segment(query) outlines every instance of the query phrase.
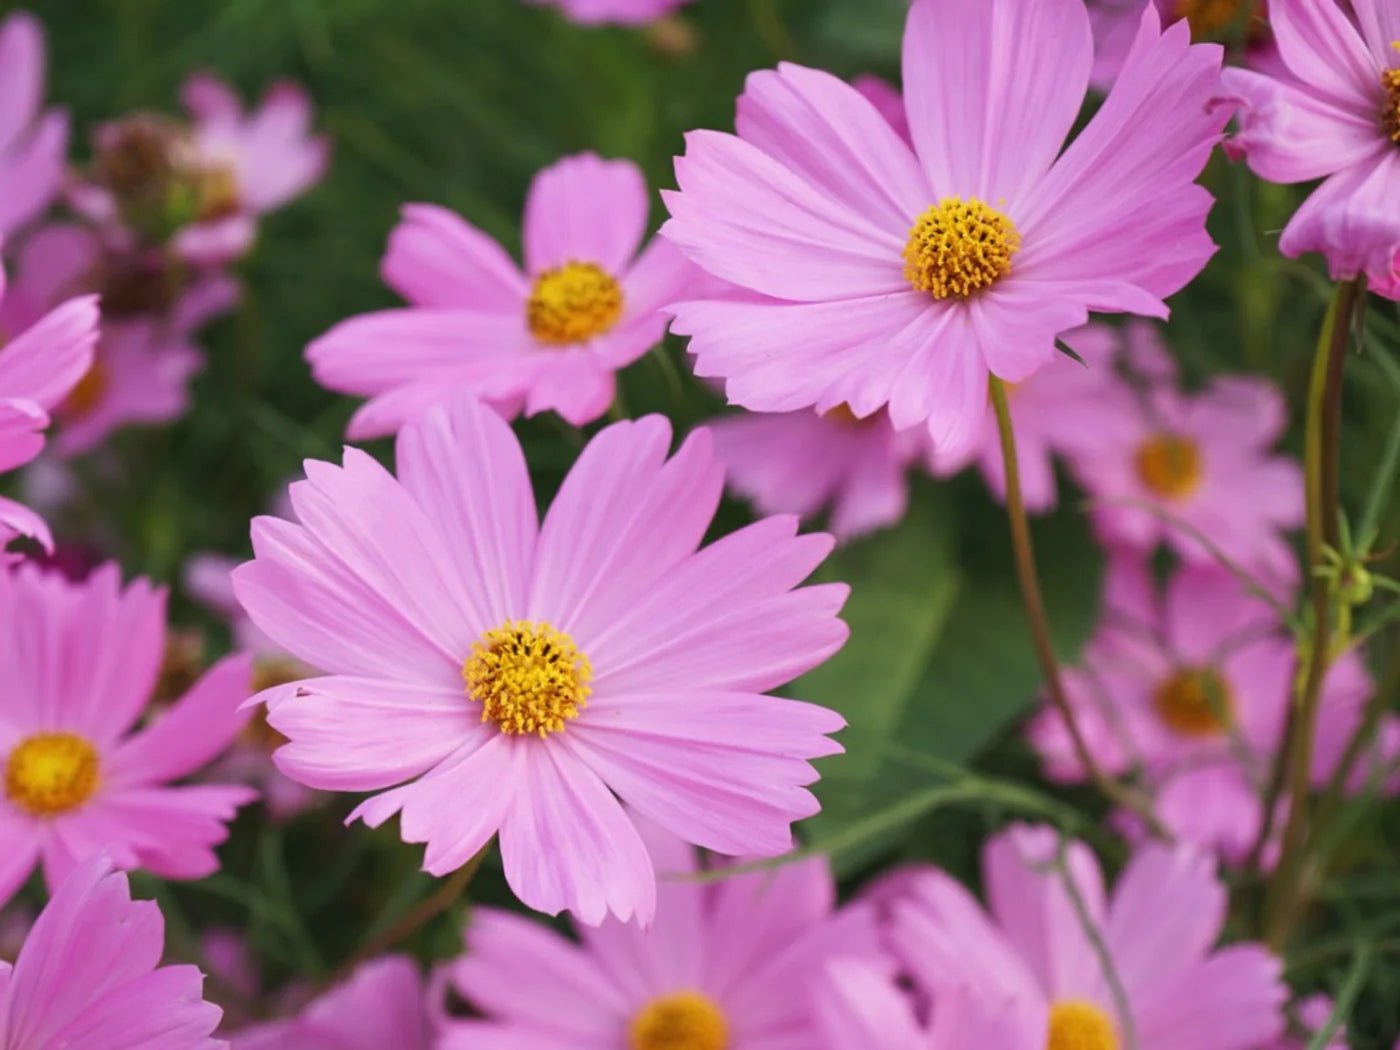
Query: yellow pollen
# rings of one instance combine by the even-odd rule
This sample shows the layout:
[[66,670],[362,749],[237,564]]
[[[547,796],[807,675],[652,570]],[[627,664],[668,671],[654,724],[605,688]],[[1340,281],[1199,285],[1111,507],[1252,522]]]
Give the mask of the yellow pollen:
[[1149,491],[1161,498],[1175,500],[1184,499],[1196,490],[1201,481],[1202,467],[1198,447],[1191,439],[1172,434],[1162,433],[1151,437],[1136,450],[1134,461],[1138,478]]
[[35,816],[48,817],[64,813],[80,806],[90,798],[97,788],[99,763],[97,751],[88,741],[74,734],[60,732],[38,734],[25,739],[9,754],[4,781],[6,797],[17,806]]
[[728,1046],[728,1026],[724,1014],[710,998],[698,992],[685,991],[659,997],[648,1003],[633,1020],[629,1030],[629,1050],[725,1050]]
[[928,209],[915,222],[903,253],[905,277],[916,290],[928,292],[936,299],[966,298],[990,286],[1011,272],[1013,255],[1021,248],[1020,235],[1008,217],[975,198],[965,201],[953,196]]
[[[1386,100],[1381,113],[1382,126],[1391,140],[1400,145],[1400,69],[1390,68],[1381,73],[1381,82],[1386,94]],[[1392,43],[1391,47],[1400,50],[1400,40]]]
[[110,380],[106,369],[100,360],[94,360],[89,369],[71,390],[58,409],[58,415],[70,418],[81,418],[90,414],[106,397],[110,384]]
[[1233,723],[1233,700],[1228,685],[1217,671],[1209,668],[1184,668],[1175,672],[1157,688],[1153,698],[1154,706],[1163,723],[1178,735],[1194,738],[1217,735]]
[[1177,0],[1175,10],[1177,17],[1187,19],[1194,40],[1212,36],[1229,27],[1241,15],[1243,8],[1243,0]]
[[1061,1000],[1051,1006],[1046,1050],[1118,1050],[1119,1042],[1114,1023],[1102,1009],[1090,1003],[1079,1000]]
[[192,170],[187,176],[194,202],[197,219],[201,222],[211,222],[237,214],[240,208],[240,195],[237,177],[231,166],[211,166]]
[[590,694],[591,665],[569,636],[543,622],[507,621],[502,627],[486,632],[475,644],[462,669],[470,698],[482,704],[482,721],[492,720],[507,735],[538,734],[541,738],[564,729],[567,721],[576,718]]
[[619,282],[596,264],[570,261],[557,268],[544,271],[537,277],[527,304],[527,320],[530,331],[537,340],[551,346],[563,346],[584,342],[607,332],[619,321],[623,308],[623,293]]

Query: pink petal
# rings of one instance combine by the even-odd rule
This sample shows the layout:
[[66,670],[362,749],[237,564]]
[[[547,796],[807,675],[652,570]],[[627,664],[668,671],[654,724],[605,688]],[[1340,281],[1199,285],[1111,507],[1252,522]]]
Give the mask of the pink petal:
[[203,975],[195,966],[167,966],[141,976],[94,1000],[81,1014],[54,1035],[54,1046],[109,1047],[113,1050],[219,1050],[226,1044],[211,1038],[222,1017],[221,1008],[202,1000]]
[[526,395],[525,415],[532,417],[546,411],[555,411],[567,422],[579,428],[599,419],[613,403],[616,393],[616,384],[613,371],[579,351],[563,351],[556,357],[540,360]]
[[527,282],[512,260],[496,242],[448,209],[430,204],[406,204],[402,210],[402,219],[391,233],[381,269],[384,282],[417,307],[448,309],[460,308],[491,311],[502,309],[503,304],[523,304],[529,293]]
[[66,115],[59,112],[51,112],[42,116],[27,137],[19,144],[13,147],[0,164],[0,234],[7,236],[38,216],[51,201],[60,187],[65,172],[68,123]]
[[[136,865],[166,879],[199,879],[214,873],[220,866],[214,847],[224,842],[237,809],[257,799],[256,792],[245,787],[196,785],[179,787],[125,788],[97,796],[63,832],[80,860],[100,849],[118,844],[134,852]],[[83,843],[97,847],[86,852],[77,852]],[[45,855],[46,876],[50,868],[51,855]]]
[[1154,1003],[1143,1004],[1134,1016],[1142,1046],[1164,1047],[1179,1046],[1187,1038],[1197,1050],[1236,1050],[1240,1047],[1269,1046],[1283,1031],[1282,1007],[1288,996],[1281,978],[1281,962],[1261,945],[1244,944],[1222,949],[1206,961],[1162,985]]
[[1318,3],[1313,0],[1277,0],[1269,5],[1270,26],[1283,62],[1294,76],[1336,106],[1356,110],[1370,101],[1383,102],[1380,80],[1381,66],[1367,48],[1357,28],[1335,2]]
[[1396,211],[1400,198],[1400,156],[1388,149],[1373,161],[1364,161],[1329,178],[1311,194],[1290,220],[1279,241],[1279,251],[1290,259],[1315,250],[1326,255],[1330,275],[1337,280],[1350,279],[1366,273],[1389,294],[1400,255],[1400,212]]
[[532,276],[570,262],[593,263],[615,277],[623,273],[642,242],[650,202],[648,188],[639,167],[629,161],[605,160],[589,152],[565,158],[535,175],[526,200],[523,230],[526,269]]
[[0,150],[10,149],[30,127],[38,116],[42,101],[46,73],[43,28],[38,19],[25,12],[14,12],[0,26],[0,120]]

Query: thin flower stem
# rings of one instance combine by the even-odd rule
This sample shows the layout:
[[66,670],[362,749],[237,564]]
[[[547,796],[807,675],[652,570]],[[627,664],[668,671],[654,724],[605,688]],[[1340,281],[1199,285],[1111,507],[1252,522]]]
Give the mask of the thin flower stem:
[[1016,571],[1035,651],[1042,670],[1050,700],[1067,728],[1078,760],[1098,789],[1108,798],[1138,816],[1155,837],[1166,839],[1171,837],[1155,816],[1147,799],[1105,773],[1092,755],[1065,693],[1038,578],[1033,546],[1022,494],[1014,430],[1004,384],[995,376],[990,376],[990,392],[997,419],[1006,481],[1006,500]]
[[444,880],[436,891],[415,906],[390,928],[366,943],[345,963],[338,968],[327,983],[332,986],[346,979],[358,966],[398,945],[443,913],[466,892],[481,867],[490,848],[489,842],[465,864]]
[[[1363,290],[1359,279],[1338,285],[1321,332],[1309,393],[1305,440],[1305,465],[1307,512],[1307,564],[1311,587],[1312,639],[1306,650],[1307,669],[1304,683],[1291,713],[1279,762],[1286,762],[1289,810],[1279,863],[1266,897],[1265,932],[1270,946],[1281,951],[1290,935],[1300,900],[1308,833],[1308,808],[1319,702],[1332,650],[1331,611],[1332,600],[1330,580],[1314,570],[1325,565],[1324,546],[1336,538],[1339,506],[1339,446],[1343,377],[1351,327]],[[1266,814],[1275,800],[1266,797]]]

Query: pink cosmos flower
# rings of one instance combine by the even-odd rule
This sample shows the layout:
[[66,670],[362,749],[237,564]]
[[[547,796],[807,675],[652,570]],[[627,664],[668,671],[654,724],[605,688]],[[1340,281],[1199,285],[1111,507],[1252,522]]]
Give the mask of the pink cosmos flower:
[[671,427],[661,416],[611,425],[588,443],[540,526],[521,448],[505,421],[463,395],[400,432],[398,480],[363,452],[349,448],[341,466],[313,461],[289,493],[299,523],[259,517],[253,524],[254,560],[234,572],[235,593],[255,624],[296,657],[331,674],[263,692],[270,724],[292,741],[277,753],[278,768],[312,788],[379,792],[351,814],[376,827],[401,810],[404,839],[427,844],[425,869],[439,875],[461,867],[499,832],[506,878],[526,905],[552,914],[566,908],[590,925],[610,914],[649,921],[657,898],[652,860],[618,799],[690,841],[730,855],[779,856],[791,847],[790,823],[817,812],[810,759],[841,751],[826,735],[844,725],[826,709],[761,695],[822,662],[843,644],[848,630],[837,616],[849,590],[843,584],[797,587],[832,549],[829,535],[796,536],[796,519],[771,517],[698,550],[717,505],[723,478],[707,431],[696,431],[668,461]]
[[824,860],[814,858],[704,884],[694,879],[701,866],[693,849],[675,837],[644,825],[642,832],[658,869],[667,873],[659,889],[655,921],[650,929],[614,920],[578,931],[580,942],[572,941],[530,919],[494,909],[474,910],[466,932],[466,953],[450,966],[452,987],[485,1016],[485,1021],[452,1021],[445,1027],[438,1050],[668,1050],[675,1047],[734,1050],[780,1050],[812,1047],[818,1035],[811,1003],[827,962],[840,957],[877,958],[869,910],[858,906],[837,911],[835,882]]
[[[1114,370],[1120,356],[1137,365],[1139,358],[1165,356],[1156,327],[1145,321],[1133,321],[1123,334],[1097,322],[1064,334],[1060,339],[1081,357],[1083,364],[1062,353],[1024,382],[1007,387],[1008,404],[1014,425],[1023,498],[1027,509],[1034,514],[1052,509],[1058,500],[1053,458],[1091,449],[1100,437],[1098,422],[1102,417],[1118,418],[1131,409],[1134,391]],[[985,415],[978,437],[962,456],[952,457],[933,450],[930,467],[937,476],[950,476],[974,461],[997,499],[1005,501],[1006,483],[999,430],[994,414]]]
[[[228,622],[235,647],[254,656],[252,692],[259,692],[277,685],[314,676],[316,671],[283,650],[254,625],[235,598],[231,574],[240,561],[222,555],[207,554],[190,557],[184,576],[185,589],[191,596]],[[211,777],[232,779],[256,787],[270,815],[281,821],[309,809],[317,801],[317,794],[280,772],[272,759],[273,751],[287,741],[267,724],[264,709],[258,709],[233,747],[209,772]],[[291,515],[289,503],[283,513]]]
[[1137,399],[1120,399],[1095,415],[1093,438],[1074,450],[1068,461],[1077,480],[1096,503],[1091,515],[1096,532],[1106,544],[1148,551],[1164,541],[1189,564],[1215,564],[1220,553],[1269,584],[1289,584],[1297,579],[1296,561],[1283,531],[1300,527],[1305,517],[1302,470],[1294,460],[1270,454],[1287,425],[1286,405],[1276,386],[1259,376],[1222,376],[1197,394],[1182,394],[1173,383],[1155,382]]
[[580,24],[593,25],[608,23],[633,24],[643,24],[657,20],[684,5],[691,0],[526,0],[527,3],[556,6],[570,19]]
[[318,997],[293,1018],[236,1032],[231,1037],[230,1050],[386,1050],[429,1050],[434,1046],[422,978],[413,960],[392,954],[362,964],[345,983]]
[[123,589],[116,566],[105,566],[79,585],[25,565],[0,576],[0,679],[7,683],[0,715],[0,768],[4,769],[0,809],[0,903],[10,898],[40,860],[51,891],[85,859],[105,850],[120,868],[144,868],[166,878],[200,878],[218,869],[213,847],[226,838],[226,823],[254,794],[242,786],[169,786],[202,767],[229,745],[247,718],[237,710],[247,691],[251,661],[240,654],[220,661],[162,716],[134,731],[156,684],[164,649],[166,596],[141,579]]
[[904,40],[904,90],[913,151],[860,91],[824,73],[791,64],[752,75],[738,105],[737,135],[693,131],[675,168],[680,192],[663,193],[672,216],[662,232],[706,271],[766,300],[695,296],[674,306],[673,330],[690,336],[698,375],[724,378],[731,402],[756,411],[830,410],[844,403],[862,418],[886,406],[897,430],[925,424],[946,455],[958,455],[977,439],[986,410],[988,373],[1018,383],[1055,358],[1055,336],[1085,323],[1090,311],[1166,315],[1162,299],[1192,279],[1215,249],[1203,225],[1213,199],[1194,183],[1225,123],[1206,103],[1218,91],[1219,46],[1191,46],[1186,25],[1161,31],[1155,9],[1144,14],[1126,75],[1084,131],[1064,145],[1085,96],[1092,59],[1091,26],[1082,0],[915,0]]
[[658,239],[638,253],[646,226],[650,194],[636,165],[585,154],[565,158],[535,176],[524,213],[524,273],[494,241],[452,212],[429,204],[406,205],[381,266],[384,280],[411,304],[406,308],[376,312],[344,321],[306,348],[316,381],[335,392],[371,398],[350,421],[349,437],[360,439],[390,434],[455,389],[469,390],[510,416],[554,410],[575,426],[591,422],[607,411],[615,396],[615,372],[641,357],[663,337],[668,317],[660,310],[680,292],[693,271],[672,247]]
[[[1179,1050],[1184,1046],[1208,1046],[1215,1050],[1251,1050],[1279,1035],[1286,992],[1279,962],[1262,945],[1244,944],[1214,949],[1224,925],[1228,895],[1208,856],[1185,846],[1146,845],[1137,849],[1109,895],[1096,859],[1083,844],[1062,840],[1052,828],[1017,825],[989,840],[982,853],[987,911],[960,884],[941,872],[925,873],[897,911],[893,934],[900,957],[917,984],[929,991],[936,1018],[946,990],[978,989],[1034,1011],[1042,1046],[1105,1050],[1127,1045],[1146,1050]],[[1114,977],[1123,1001],[1113,992]]]
[[40,22],[28,13],[17,12],[0,22],[0,236],[6,236],[38,216],[55,196],[65,171],[68,125],[66,115],[57,110],[41,110],[46,73],[43,33]]
[[906,510],[908,494],[906,475],[911,464],[927,455],[927,438],[921,430],[895,431],[883,413],[861,421],[839,408],[822,416],[810,410],[776,414],[748,413],[723,417],[710,422],[717,458],[725,465],[728,484],[734,491],[751,500],[762,514],[790,513],[810,520],[829,507],[831,533],[843,541],[898,523]]
[[64,882],[36,922],[13,967],[0,961],[0,1050],[55,1050],[61,1048],[144,1050],[219,1050],[227,1045],[210,1037],[220,1021],[220,1009],[202,1000],[202,975],[192,966],[159,966],[164,940],[164,921],[155,902],[131,900],[127,876],[113,872],[109,859],[99,855],[79,867]]
[[[1314,994],[1294,1004],[1290,1011],[1291,1017],[1290,1031],[1275,1041],[1267,1050],[1307,1050],[1313,1036],[1325,1026],[1331,1017],[1334,1007],[1333,999],[1324,994]],[[1325,1050],[1347,1050],[1346,1028],[1342,1025],[1325,1044]]]
[[1248,27],[1248,44],[1243,57],[1250,68],[1257,68],[1273,54],[1272,40],[1262,20],[1266,7],[1262,0],[1088,0],[1090,16],[1094,28],[1095,58],[1091,82],[1097,88],[1105,91],[1110,88],[1126,62],[1142,12],[1149,5],[1154,5],[1165,23],[1183,19],[1189,24],[1194,38],[1200,40],[1218,38],[1236,25],[1248,6],[1254,9],[1255,18]]
[[1246,70],[1228,70],[1222,84],[1238,108],[1239,131],[1228,146],[1234,155],[1243,155],[1256,175],[1281,184],[1325,179],[1288,222],[1278,246],[1290,259],[1312,251],[1323,253],[1335,280],[1367,275],[1372,289],[1393,299],[1400,299],[1400,216],[1392,203],[1400,180],[1400,56],[1393,44],[1400,39],[1400,6],[1392,0],[1351,0],[1354,21],[1335,0],[1275,0],[1269,10],[1282,68],[1271,74]]
[[[1280,744],[1296,676],[1295,648],[1270,605],[1249,595],[1234,577],[1218,569],[1195,567],[1178,570],[1160,596],[1145,562],[1121,553],[1110,563],[1102,622],[1080,667],[1066,671],[1064,682],[1076,719],[1097,762],[1111,774],[1139,771],[1155,798],[1157,815],[1178,837],[1216,851],[1231,862],[1241,862],[1255,841],[1263,818],[1262,791]],[[1330,780],[1374,687],[1359,657],[1352,652],[1334,664],[1325,680],[1313,776],[1319,786]],[[1029,730],[1053,780],[1079,781],[1085,778],[1061,718],[1047,707]],[[1390,719],[1350,786],[1359,791],[1400,752],[1400,722]]]

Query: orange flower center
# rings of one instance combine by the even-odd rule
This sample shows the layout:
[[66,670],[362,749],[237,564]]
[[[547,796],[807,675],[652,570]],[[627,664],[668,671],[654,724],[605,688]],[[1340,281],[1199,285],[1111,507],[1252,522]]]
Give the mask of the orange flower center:
[[1045,1050],[1119,1050],[1119,1041],[1114,1022],[1102,1009],[1088,1002],[1080,1000],[1060,1000],[1051,1005]]
[[1177,0],[1175,10],[1177,17],[1188,21],[1194,39],[1201,39],[1215,35],[1227,28],[1239,18],[1250,0]]
[[617,324],[623,312],[623,292],[618,281],[597,264],[571,261],[557,268],[544,271],[537,277],[527,303],[527,323],[532,334],[539,342],[552,346],[563,346],[585,342],[609,331]]
[[1134,462],[1138,478],[1149,491],[1161,498],[1171,500],[1183,499],[1193,493],[1200,484],[1202,473],[1201,459],[1198,447],[1192,440],[1178,435],[1163,433],[1151,437],[1136,450]]
[[953,196],[929,208],[916,220],[903,253],[905,277],[916,290],[928,292],[934,299],[967,298],[990,286],[1011,272],[1013,255],[1021,248],[1020,235],[1010,218],[975,198],[965,201]]
[[[1400,145],[1400,69],[1392,68],[1384,71],[1381,75],[1381,82],[1386,94],[1386,100],[1382,110],[1381,119],[1382,125],[1388,136],[1394,142]],[[1393,47],[1400,48],[1400,42],[1396,42]]]
[[726,1050],[729,1045],[727,1020],[717,1004],[699,992],[685,991],[659,997],[651,1001],[636,1015],[629,1029],[629,1050]]
[[471,699],[482,705],[482,721],[494,721],[501,731],[510,735],[537,734],[542,738],[564,729],[567,721],[576,718],[590,694],[591,665],[569,636],[542,622],[507,621],[502,627],[486,632],[475,644],[461,671]]
[[1155,708],[1163,723],[1178,735],[1193,738],[1213,736],[1225,731],[1234,721],[1233,698],[1226,682],[1218,672],[1209,668],[1184,668],[1175,672],[1157,688],[1153,699]]
[[91,797],[98,784],[99,761],[96,749],[84,738],[70,733],[40,733],[25,739],[10,753],[5,770],[4,784],[6,797],[19,808],[37,817],[51,817],[78,808]]

